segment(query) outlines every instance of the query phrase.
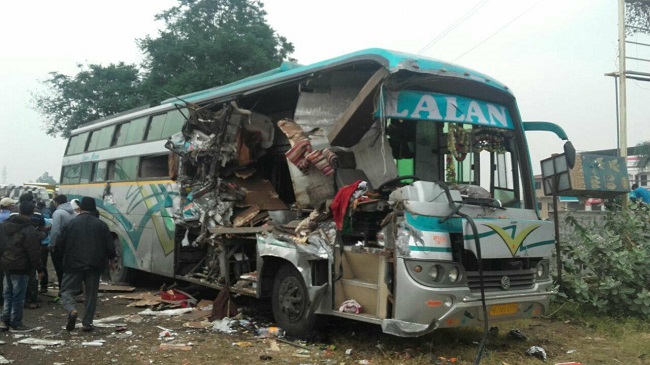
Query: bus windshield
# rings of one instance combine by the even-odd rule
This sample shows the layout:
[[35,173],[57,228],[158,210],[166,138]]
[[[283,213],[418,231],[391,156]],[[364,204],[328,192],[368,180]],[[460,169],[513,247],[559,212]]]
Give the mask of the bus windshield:
[[422,180],[433,181],[443,181],[453,188],[460,188],[466,195],[482,198],[492,197],[498,200],[503,207],[519,207],[519,194],[518,157],[514,131],[509,129],[468,124],[407,120],[390,120],[386,129],[390,148],[401,176],[413,175]]

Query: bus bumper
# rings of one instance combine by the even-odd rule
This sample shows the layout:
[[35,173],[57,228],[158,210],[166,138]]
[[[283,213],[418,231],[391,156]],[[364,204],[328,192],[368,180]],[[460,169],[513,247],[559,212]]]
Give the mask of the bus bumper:
[[[449,287],[443,288],[425,286],[413,280],[406,271],[398,269],[397,280],[393,318],[382,320],[382,328],[384,332],[403,337],[411,337],[420,336],[431,332],[438,328],[446,328],[483,325],[486,319],[482,307],[481,295],[467,287]],[[558,293],[552,289],[551,279],[546,281],[535,283],[532,288],[524,290],[502,291],[491,291],[485,293],[488,322],[494,322],[536,317],[540,316],[547,312],[550,297]]]

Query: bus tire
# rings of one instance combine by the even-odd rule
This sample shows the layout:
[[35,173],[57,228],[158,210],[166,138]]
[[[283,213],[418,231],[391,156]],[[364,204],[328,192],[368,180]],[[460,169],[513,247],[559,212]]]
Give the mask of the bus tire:
[[125,266],[123,260],[123,251],[121,242],[118,236],[114,236],[114,242],[116,254],[117,259],[116,259],[114,264],[111,265],[109,269],[110,281],[113,283],[130,283],[132,280],[134,272],[133,270]]
[[275,278],[274,283],[272,297],[272,307],[275,320],[278,326],[286,331],[289,335],[301,338],[307,337],[314,325],[314,314],[310,312],[310,304],[308,291],[303,279],[299,272],[291,265],[285,263],[279,270]]

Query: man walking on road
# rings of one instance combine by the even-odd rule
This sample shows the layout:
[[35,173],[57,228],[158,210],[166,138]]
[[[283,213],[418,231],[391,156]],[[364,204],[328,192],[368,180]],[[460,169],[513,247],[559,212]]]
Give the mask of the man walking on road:
[[88,332],[94,329],[92,325],[96,307],[100,275],[105,269],[108,262],[116,257],[112,236],[107,225],[93,215],[97,211],[94,198],[84,196],[80,202],[80,214],[70,221],[68,225],[64,227],[62,235],[55,249],[63,253],[63,273],[61,301],[68,314],[66,329],[71,332],[75,327],[78,313],[75,307],[76,302],[75,296],[81,289],[82,281],[85,288],[85,310],[82,322],[82,330]]
[[1,248],[0,267],[4,272],[3,292],[4,304],[0,329],[5,330],[9,327],[11,332],[26,332],[32,330],[23,324],[23,307],[30,274],[37,270],[39,279],[42,277],[44,269],[40,254],[41,247],[40,243],[42,236],[33,225],[30,218],[34,212],[34,204],[30,201],[24,201],[19,204],[19,214],[10,216],[3,224],[3,230],[5,234]]
[[49,251],[50,249],[53,264],[57,277],[59,289],[59,292],[54,301],[60,300],[63,275],[62,262],[62,253],[58,250],[55,249],[56,245],[64,227],[76,216],[74,209],[71,204],[67,200],[67,196],[63,194],[59,194],[53,199],[53,203],[56,208],[52,216],[52,221],[51,226]]

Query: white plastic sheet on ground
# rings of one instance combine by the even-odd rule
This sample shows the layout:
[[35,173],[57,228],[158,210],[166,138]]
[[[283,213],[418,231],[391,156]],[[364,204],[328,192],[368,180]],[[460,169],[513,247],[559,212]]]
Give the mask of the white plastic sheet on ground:
[[193,308],[180,308],[178,309],[173,309],[158,311],[154,311],[150,309],[147,309],[138,313],[139,315],[154,316],[176,316],[191,312],[195,309]]
[[221,320],[217,320],[213,321],[213,325],[212,329],[215,331],[229,334],[234,333],[237,331],[233,329],[230,327],[236,323],[236,321],[226,317]]
[[64,345],[66,341],[62,340],[56,340],[42,339],[30,337],[29,338],[25,338],[18,341],[16,342],[19,344],[35,345],[52,346]]

